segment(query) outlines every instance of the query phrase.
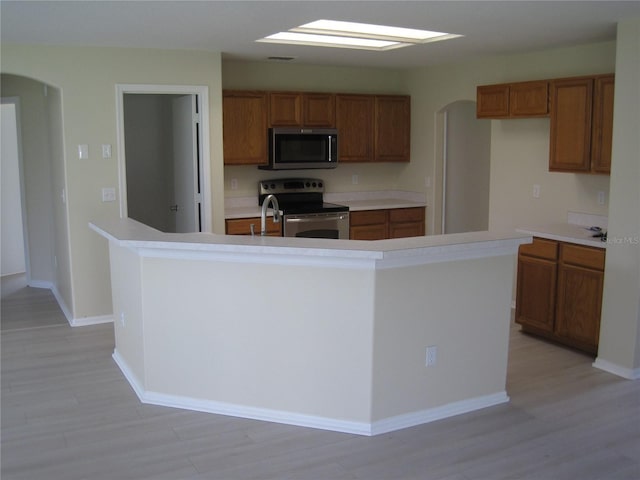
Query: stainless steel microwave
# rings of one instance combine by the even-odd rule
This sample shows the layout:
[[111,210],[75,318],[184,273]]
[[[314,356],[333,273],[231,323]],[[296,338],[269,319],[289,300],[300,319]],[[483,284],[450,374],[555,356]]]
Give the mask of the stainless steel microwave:
[[269,129],[269,165],[260,168],[274,170],[301,169],[325,169],[336,168],[338,161],[338,150],[337,129],[317,128],[273,128]]

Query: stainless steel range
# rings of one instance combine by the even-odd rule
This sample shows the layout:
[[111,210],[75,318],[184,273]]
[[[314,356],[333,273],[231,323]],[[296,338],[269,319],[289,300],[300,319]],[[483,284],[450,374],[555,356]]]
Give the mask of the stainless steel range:
[[283,215],[283,236],[292,237],[349,239],[349,208],[346,206],[327,203],[323,201],[324,191],[324,183],[322,179],[306,178],[288,178],[259,181],[259,202],[260,206],[268,195],[275,195]]

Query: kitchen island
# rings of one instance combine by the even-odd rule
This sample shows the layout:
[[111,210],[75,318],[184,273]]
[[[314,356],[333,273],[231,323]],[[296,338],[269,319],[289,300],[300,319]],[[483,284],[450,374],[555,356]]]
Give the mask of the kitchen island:
[[529,235],[483,232],[369,242],[365,241],[163,233],[129,219],[96,221],[89,226],[109,241],[115,334],[114,358],[142,402],[372,436],[509,401],[505,388],[513,273],[518,245],[532,241]]

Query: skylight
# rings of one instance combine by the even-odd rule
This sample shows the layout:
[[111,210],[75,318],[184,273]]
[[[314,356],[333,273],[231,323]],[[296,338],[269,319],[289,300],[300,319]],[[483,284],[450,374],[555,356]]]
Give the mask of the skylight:
[[256,40],[260,42],[311,45],[318,46],[375,50],[381,51],[408,46],[416,44],[442,40],[459,37],[460,35],[438,32],[397,27],[330,20],[318,20],[293,28],[286,32],[281,32]]

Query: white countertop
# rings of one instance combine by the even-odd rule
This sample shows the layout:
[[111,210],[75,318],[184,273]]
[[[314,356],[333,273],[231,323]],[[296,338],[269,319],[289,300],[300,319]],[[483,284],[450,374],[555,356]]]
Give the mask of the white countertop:
[[595,232],[588,230],[588,227],[566,223],[560,223],[558,224],[550,224],[527,227],[521,227],[517,229],[517,232],[531,235],[537,237],[553,240],[578,244],[600,248],[606,248],[607,242],[600,241],[600,238],[593,238]]
[[[323,198],[326,202],[349,206],[350,211],[422,207],[426,206],[424,195],[415,192],[397,191],[376,191],[369,192],[326,193]],[[225,219],[232,219],[258,217],[261,215],[261,209],[258,203],[257,197],[230,197],[225,200]]]
[[384,268],[450,261],[469,258],[479,258],[516,253],[519,244],[531,242],[531,236],[510,232],[476,232],[460,234],[438,235],[374,241],[315,239],[284,237],[225,235],[206,233],[178,234],[164,233],[130,219],[110,219],[89,223],[90,228],[109,240],[123,246],[147,252],[148,255],[181,256],[213,255],[218,256],[231,255],[259,263],[266,262],[282,262],[302,264],[330,262],[334,264],[368,262],[364,267]]

